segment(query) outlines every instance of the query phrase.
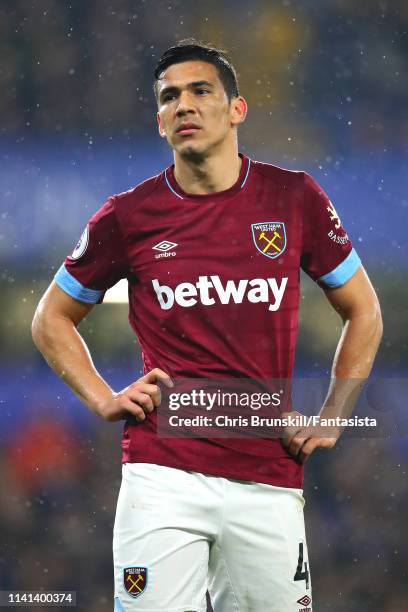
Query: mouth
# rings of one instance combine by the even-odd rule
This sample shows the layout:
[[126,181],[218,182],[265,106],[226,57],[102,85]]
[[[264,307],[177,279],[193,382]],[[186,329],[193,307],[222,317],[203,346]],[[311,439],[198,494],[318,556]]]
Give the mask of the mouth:
[[181,125],[176,131],[176,133],[182,136],[188,136],[193,134],[197,132],[201,129],[200,127],[194,124],[190,123],[188,123]]

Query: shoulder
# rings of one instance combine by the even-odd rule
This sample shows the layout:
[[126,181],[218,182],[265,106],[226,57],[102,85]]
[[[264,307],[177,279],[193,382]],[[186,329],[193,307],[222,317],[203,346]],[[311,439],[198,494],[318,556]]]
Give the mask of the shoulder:
[[251,164],[254,172],[260,178],[273,181],[276,183],[288,186],[303,185],[305,178],[308,175],[302,170],[291,170],[270,163],[262,162],[255,160],[251,160]]
[[126,191],[116,194],[111,197],[115,204],[116,208],[124,208],[141,203],[147,198],[155,193],[156,190],[159,189],[163,182],[164,171],[159,174],[151,177],[143,181],[134,187]]
[[252,160],[252,165],[255,173],[259,179],[269,181],[274,183],[275,187],[279,187],[284,190],[302,197],[306,202],[311,198],[317,199],[321,198],[326,199],[327,195],[321,186],[309,173],[302,169],[296,170],[292,170],[284,168],[272,164]]
[[109,196],[101,207],[95,213],[91,220],[93,222],[99,222],[103,219],[108,223],[118,223],[125,222],[129,214],[133,214],[135,211],[140,210],[141,205],[149,196],[153,195],[163,181],[164,171],[162,173],[147,179],[129,190]]
[[111,209],[114,216],[121,227],[125,228],[129,220],[139,219],[141,215],[150,207],[150,198],[155,198],[159,194],[163,195],[165,180],[164,175],[164,171],[143,181],[134,187],[126,191],[112,195],[109,199],[111,202]]

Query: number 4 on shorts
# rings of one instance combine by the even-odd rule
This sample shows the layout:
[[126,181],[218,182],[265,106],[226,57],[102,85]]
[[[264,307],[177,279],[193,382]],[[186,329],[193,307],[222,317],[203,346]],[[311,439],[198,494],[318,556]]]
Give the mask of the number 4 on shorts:
[[299,544],[299,553],[296,571],[294,578],[295,581],[304,580],[306,581],[306,589],[310,588],[309,587],[309,576],[308,565],[305,560],[304,567],[304,571],[302,571],[303,563],[303,544],[301,541]]

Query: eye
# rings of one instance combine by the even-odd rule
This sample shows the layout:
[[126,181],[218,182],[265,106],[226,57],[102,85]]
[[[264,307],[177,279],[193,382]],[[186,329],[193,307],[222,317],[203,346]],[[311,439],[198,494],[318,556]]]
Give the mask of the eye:
[[197,94],[202,95],[210,92],[206,89],[200,88],[201,89],[197,89],[196,92]]
[[164,103],[172,100],[176,98],[175,94],[174,94],[168,93],[170,94],[165,94],[162,99]]

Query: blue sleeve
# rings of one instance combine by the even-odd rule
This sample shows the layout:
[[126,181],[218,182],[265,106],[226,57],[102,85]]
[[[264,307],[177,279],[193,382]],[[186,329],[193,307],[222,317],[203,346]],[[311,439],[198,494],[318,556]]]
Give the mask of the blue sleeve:
[[345,284],[355,273],[361,265],[361,261],[355,249],[353,248],[348,255],[336,268],[320,277],[319,277],[318,281],[331,288],[339,287]]
[[100,290],[90,289],[85,287],[68,272],[64,263],[59,269],[54,278],[55,282],[62,290],[73,298],[82,302],[93,304],[95,304],[99,302],[104,292]]

